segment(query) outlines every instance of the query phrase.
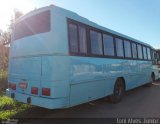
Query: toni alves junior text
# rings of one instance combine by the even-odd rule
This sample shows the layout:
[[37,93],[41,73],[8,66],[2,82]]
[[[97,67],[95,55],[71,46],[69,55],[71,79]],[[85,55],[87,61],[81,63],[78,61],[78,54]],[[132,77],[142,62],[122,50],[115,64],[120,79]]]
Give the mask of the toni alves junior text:
[[119,124],[159,124],[160,122],[160,120],[159,122],[160,118],[117,118],[116,123]]

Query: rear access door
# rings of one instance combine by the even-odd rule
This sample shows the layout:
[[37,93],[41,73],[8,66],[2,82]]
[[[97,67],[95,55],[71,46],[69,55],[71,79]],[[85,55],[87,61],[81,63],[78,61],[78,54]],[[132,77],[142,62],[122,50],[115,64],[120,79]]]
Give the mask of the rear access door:
[[[41,67],[41,57],[19,57],[15,58],[11,58],[10,62],[9,75],[9,82],[12,83],[16,84],[16,91],[22,93],[27,94],[31,94],[31,92],[37,92],[37,95],[41,95],[38,93],[38,89],[41,89]],[[30,90],[32,89],[33,91]]]

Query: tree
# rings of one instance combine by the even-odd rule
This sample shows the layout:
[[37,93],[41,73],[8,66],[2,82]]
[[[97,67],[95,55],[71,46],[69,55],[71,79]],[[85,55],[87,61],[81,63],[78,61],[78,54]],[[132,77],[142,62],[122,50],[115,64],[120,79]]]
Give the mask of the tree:
[[14,23],[24,14],[22,12],[16,9],[14,9],[14,14],[11,18],[10,24],[9,25],[7,31],[3,31],[5,32],[1,31],[0,40],[0,44],[5,45],[3,46],[10,44],[11,40],[11,34],[13,27]]
[[6,70],[8,66],[8,57],[9,49],[9,45],[11,41],[11,34],[13,25],[17,20],[17,19],[23,15],[24,14],[20,11],[16,9],[14,11],[14,15],[12,17],[9,25],[7,31],[4,31],[0,30],[0,70]]
[[0,44],[5,46],[6,45],[10,44],[11,40],[11,32],[7,31],[3,32],[1,34],[0,40]]
[[0,44],[0,70],[6,70],[8,66],[8,55],[9,51],[8,47],[3,46],[5,45]]
[[14,9],[14,14],[11,18],[11,22],[8,29],[11,30],[12,30],[14,24],[20,17],[24,15],[22,12],[17,9]]

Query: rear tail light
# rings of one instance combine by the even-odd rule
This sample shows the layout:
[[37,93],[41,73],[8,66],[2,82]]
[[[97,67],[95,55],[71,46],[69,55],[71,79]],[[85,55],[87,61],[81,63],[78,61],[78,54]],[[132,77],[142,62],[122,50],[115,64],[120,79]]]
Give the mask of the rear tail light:
[[50,96],[50,91],[51,93],[50,88],[42,88],[42,95],[46,96]]
[[31,89],[31,93],[37,95],[38,95],[38,88],[36,87],[32,87]]
[[26,89],[27,87],[27,83],[25,82],[21,82],[20,84],[19,82],[19,87],[22,89]]
[[10,83],[9,86],[12,90],[16,90],[16,84],[12,83]]

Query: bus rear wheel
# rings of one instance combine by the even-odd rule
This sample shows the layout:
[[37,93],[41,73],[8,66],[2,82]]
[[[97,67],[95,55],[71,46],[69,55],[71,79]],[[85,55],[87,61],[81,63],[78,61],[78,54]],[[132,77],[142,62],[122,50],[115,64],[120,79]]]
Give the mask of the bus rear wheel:
[[113,94],[110,96],[109,95],[109,100],[113,103],[115,104],[120,102],[121,101],[123,96],[124,96],[125,90],[125,88],[123,80],[120,78],[118,78],[115,83]]
[[151,87],[153,84],[151,84],[155,82],[155,77],[154,73],[152,73],[150,78],[150,82],[145,86]]
[[154,73],[152,73],[151,78],[151,82],[154,83],[155,81],[155,77]]

